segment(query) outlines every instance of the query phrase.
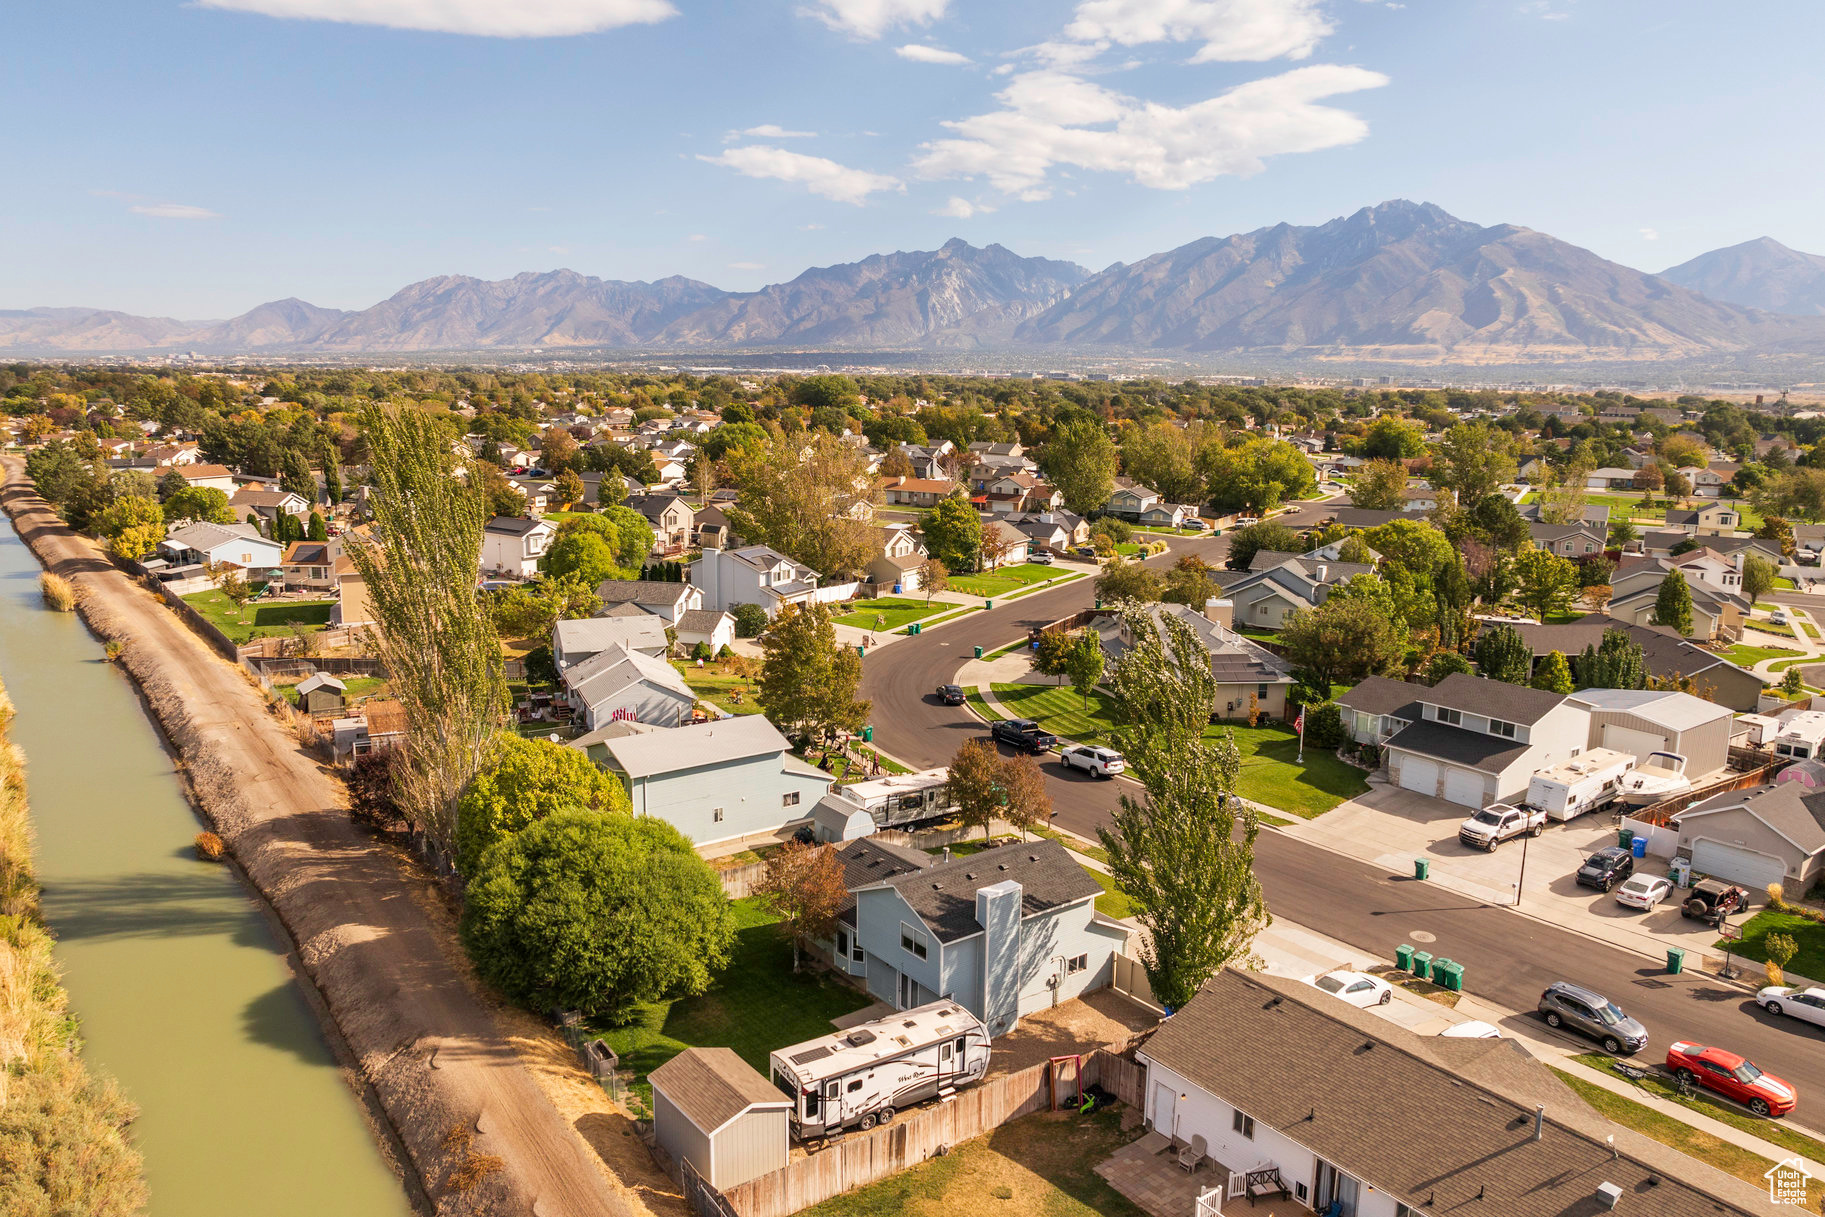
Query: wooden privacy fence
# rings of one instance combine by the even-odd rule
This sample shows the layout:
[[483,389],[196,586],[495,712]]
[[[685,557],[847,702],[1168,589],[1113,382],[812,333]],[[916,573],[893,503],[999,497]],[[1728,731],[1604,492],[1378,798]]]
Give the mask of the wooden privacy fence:
[[[895,1118],[893,1123],[864,1134],[853,1134],[781,1169],[729,1189],[722,1195],[737,1217],[786,1217],[804,1208],[907,1169],[1013,1119],[1050,1106],[1049,1064],[1039,1064],[1014,1074],[991,1078],[957,1093],[954,1099]],[[1083,1085],[1099,1084],[1115,1093],[1104,1077],[1115,1077],[1131,1096],[1140,1095],[1140,1079],[1107,1063],[1119,1059],[1101,1048],[1083,1058]],[[1119,1061],[1138,1074],[1140,1067]]]
[[1669,799],[1630,814],[1630,818],[1650,825],[1663,826],[1670,824],[1672,816],[1685,809],[1720,794],[1765,784],[1772,781],[1778,771],[1790,762],[1784,757],[1756,768],[1736,773],[1726,779]]

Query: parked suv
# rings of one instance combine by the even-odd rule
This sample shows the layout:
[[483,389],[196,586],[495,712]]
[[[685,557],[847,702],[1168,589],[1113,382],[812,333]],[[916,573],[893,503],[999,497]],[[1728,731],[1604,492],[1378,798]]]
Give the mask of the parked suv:
[[1040,729],[1037,723],[1031,720],[1019,719],[997,721],[992,725],[991,734],[994,740],[1036,755],[1049,751],[1057,742],[1057,737]]
[[1592,854],[1577,871],[1575,877],[1577,884],[1597,888],[1607,892],[1634,873],[1634,861],[1631,851],[1618,846],[1609,846]]
[[1569,1029],[1599,1042],[1605,1051],[1613,1055],[1632,1055],[1646,1045],[1648,1036],[1644,1026],[1626,1014],[1605,996],[1562,980],[1548,987],[1539,1000],[1538,1009],[1546,1023],[1552,1027]]

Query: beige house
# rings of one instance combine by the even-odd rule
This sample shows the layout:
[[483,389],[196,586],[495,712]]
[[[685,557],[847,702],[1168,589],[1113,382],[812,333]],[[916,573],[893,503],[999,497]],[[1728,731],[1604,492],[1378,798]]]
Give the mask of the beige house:
[[1686,579],[1693,606],[1693,624],[1689,637],[1706,640],[1733,640],[1740,636],[1749,605],[1741,590],[1741,574],[1736,561],[1701,549],[1677,558],[1652,557],[1625,563],[1612,578],[1613,593],[1607,608],[1608,616],[1634,625],[1651,626],[1660,587],[1669,574],[1677,569]]
[[1720,502],[1707,504],[1694,510],[1667,510],[1666,521],[1669,528],[1681,528],[1690,536],[1696,537],[1713,536],[1727,536],[1735,534],[1742,524],[1741,514],[1733,504]]
[[[1285,662],[1231,629],[1233,606],[1228,600],[1212,600],[1202,613],[1186,605],[1165,603],[1148,606],[1151,617],[1163,632],[1165,617],[1175,617],[1188,625],[1210,654],[1212,671],[1218,683],[1212,713],[1222,718],[1245,718],[1252,709],[1263,716],[1285,719],[1288,707],[1287,696],[1295,681]],[[1105,651],[1118,660],[1133,644],[1133,637],[1120,619],[1111,617],[1097,625]]]

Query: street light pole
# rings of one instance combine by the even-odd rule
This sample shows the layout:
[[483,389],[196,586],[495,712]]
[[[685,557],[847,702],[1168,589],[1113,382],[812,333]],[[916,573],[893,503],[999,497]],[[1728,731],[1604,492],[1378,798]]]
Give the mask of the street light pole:
[[1517,883],[1517,891],[1515,905],[1517,909],[1521,904],[1528,850],[1528,845],[1532,837],[1531,831],[1523,835],[1523,853],[1519,879]]

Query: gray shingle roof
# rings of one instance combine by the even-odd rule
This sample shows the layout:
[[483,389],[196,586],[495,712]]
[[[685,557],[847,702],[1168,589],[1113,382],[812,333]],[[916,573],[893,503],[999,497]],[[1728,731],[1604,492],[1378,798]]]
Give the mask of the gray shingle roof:
[[604,741],[620,770],[635,778],[673,771],[703,767],[770,754],[784,755],[790,749],[787,739],[762,715],[754,714],[669,729],[640,736]]
[[[927,869],[935,863],[933,857],[920,850],[866,838],[859,838],[843,844],[835,853],[843,869],[843,883],[849,893],[838,913],[838,919],[851,926],[855,925],[855,890],[880,883],[893,877]],[[818,808],[836,801],[845,812],[854,810],[855,804],[832,793],[819,801]]]
[[[1155,1033],[1141,1053],[1368,1184],[1428,1213],[1486,1213],[1503,1217],[1563,1217],[1604,1211],[1593,1194],[1606,1180],[1623,1189],[1622,1209],[1666,1217],[1715,1217],[1719,1213],[1767,1215],[1778,1212],[1762,1191],[1600,1117],[1512,1040],[1422,1037],[1289,978],[1225,970]],[[1541,1138],[1534,1140],[1536,1104],[1545,1107]]]
[[485,526],[485,531],[499,535],[524,536],[542,526],[550,527],[541,520],[536,520],[524,517],[507,517],[497,516],[490,519]]
[[726,612],[706,609],[695,609],[681,613],[676,622],[676,629],[681,633],[695,633],[708,634],[713,633],[723,618],[730,616]]
[[1427,720],[1412,722],[1386,741],[1386,748],[1404,750],[1452,764],[1472,768],[1495,776],[1504,772],[1529,750],[1529,745]]
[[650,580],[607,580],[597,586],[596,593],[605,605],[625,603],[661,605],[674,604],[690,590],[690,584]]
[[1007,844],[887,880],[941,941],[953,941],[975,935],[981,928],[976,919],[976,893],[979,888],[1010,880],[1021,883],[1023,891],[1023,917],[1029,917],[1100,894],[1103,889],[1058,842],[1045,839]]
[[1472,714],[1523,724],[1532,724],[1560,705],[1564,699],[1562,695],[1457,672],[1417,696],[1422,701]]
[[791,1101],[728,1047],[698,1048],[688,1048],[650,1073],[648,1081],[703,1132],[713,1132],[753,1107],[790,1108]]
[[1725,793],[1674,815],[1675,822],[1695,813],[1740,807],[1792,842],[1807,856],[1825,849],[1825,791],[1818,791],[1796,782],[1785,783]]
[[1371,676],[1334,700],[1338,706],[1364,713],[1379,715],[1390,715],[1417,720],[1420,716],[1418,696],[1425,691],[1421,686],[1381,676]]

